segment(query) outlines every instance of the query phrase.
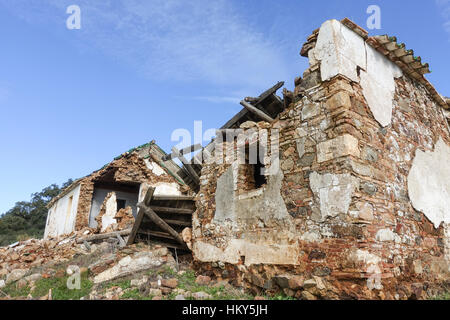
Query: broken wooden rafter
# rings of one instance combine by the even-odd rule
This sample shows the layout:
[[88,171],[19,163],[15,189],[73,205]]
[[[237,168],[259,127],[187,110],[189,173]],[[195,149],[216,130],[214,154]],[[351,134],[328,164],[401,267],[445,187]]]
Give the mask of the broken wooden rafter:
[[249,111],[256,115],[261,119],[265,121],[270,123],[274,121],[275,120],[261,110],[252,105],[244,100],[243,99],[240,103],[241,105]]
[[[183,155],[191,153],[196,151],[202,149],[202,145],[200,144],[196,144],[189,147],[184,148],[180,150],[179,149],[179,154]],[[166,161],[178,158],[178,155],[172,153],[162,157],[162,161]]]
[[145,204],[150,204],[154,192],[154,188],[149,188],[145,197],[145,201],[138,204],[139,209],[157,226],[164,231],[175,240],[182,245],[186,245],[182,238],[177,231],[176,231],[167,223],[161,218],[148,206]]
[[108,233],[100,234],[98,234],[77,239],[76,243],[80,244],[85,242],[108,239],[109,238],[115,238],[118,236],[126,236],[131,234],[132,230],[131,228],[120,231],[112,232]]
[[172,153],[182,162],[188,174],[195,184],[199,185],[200,181],[200,179],[199,177],[193,168],[192,164],[190,164],[188,160],[184,157],[176,147],[173,147],[172,149]]
[[[143,220],[145,214],[143,210],[139,210],[130,234],[127,241],[127,245],[130,245],[134,243],[138,230]],[[150,205],[151,200],[152,200],[155,189],[156,188],[149,188],[145,196],[143,201],[145,205]]]

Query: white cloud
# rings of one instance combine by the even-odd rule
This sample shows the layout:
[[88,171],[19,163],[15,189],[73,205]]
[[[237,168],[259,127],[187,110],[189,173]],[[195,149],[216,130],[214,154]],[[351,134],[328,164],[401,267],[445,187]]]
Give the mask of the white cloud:
[[450,34],[450,0],[436,0],[436,3],[441,12],[442,17],[446,20],[445,21],[443,24],[443,27],[446,32]]
[[81,7],[81,30],[71,31],[84,45],[99,49],[107,55],[133,66],[137,70],[152,79],[163,80],[194,80],[221,85],[261,89],[289,77],[289,68],[283,57],[283,43],[278,39],[263,34],[253,27],[232,7],[231,2],[223,0],[198,0],[194,1],[172,0],[103,0],[99,1],[85,0],[70,1],[62,0],[0,0],[0,4],[3,4],[16,14],[31,23],[54,23],[65,29],[65,19],[69,16],[64,12],[67,6],[75,3]]
[[218,96],[199,96],[193,98],[197,100],[205,101],[213,103],[228,103],[237,104],[243,99],[238,97]]

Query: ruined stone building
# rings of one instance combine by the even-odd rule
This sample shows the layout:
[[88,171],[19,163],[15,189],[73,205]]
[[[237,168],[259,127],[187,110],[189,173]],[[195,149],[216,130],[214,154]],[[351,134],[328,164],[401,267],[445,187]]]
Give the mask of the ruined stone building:
[[[246,140],[240,146],[239,139],[226,140],[220,150],[209,146],[203,151],[204,163],[198,166],[200,181],[192,227],[192,250],[198,268],[221,277],[228,277],[257,291],[283,289],[289,295],[306,298],[421,298],[424,291],[448,285],[450,277],[450,138],[448,118],[449,100],[441,96],[424,76],[430,68],[394,37],[372,36],[349,20],[328,20],[308,38],[301,51],[301,56],[308,57],[310,66],[295,82],[295,92],[284,91],[283,100],[274,94],[279,86],[257,98],[247,98],[242,104],[247,106],[221,129],[240,128]],[[266,154],[252,162],[244,155],[245,163],[239,162],[241,146],[246,152],[253,147]],[[223,159],[226,150],[234,151],[231,158]]]
[[178,174],[180,169],[174,161],[164,161],[160,159],[167,154],[153,142],[152,142],[131,150],[114,159],[111,163],[83,178],[76,180],[48,204],[49,209],[44,238],[60,236],[89,227],[94,229],[99,228],[99,232],[107,231],[108,226],[115,224],[120,224],[118,220],[133,221],[137,214],[137,203],[142,200],[149,187],[155,187],[155,194],[174,195],[181,195],[189,189]]
[[219,130],[216,139],[194,156],[195,161],[180,168],[170,158],[182,158],[176,149],[168,156],[153,143],[128,152],[98,171],[75,182],[50,203],[45,237],[54,236],[89,227],[104,229],[127,215],[119,210],[128,207],[136,218],[138,201],[141,209],[129,240],[142,239],[142,235],[157,235],[175,240],[178,245],[184,241],[192,252],[196,268],[207,274],[230,279],[257,292],[283,290],[288,295],[306,299],[327,298],[348,298],[391,299],[422,298],[450,285],[450,100],[439,94],[425,77],[430,68],[394,37],[372,36],[349,20],[328,20],[310,35],[301,50],[301,55],[309,59],[309,68],[296,80],[294,93],[284,89],[282,98],[275,93],[285,84],[281,82],[255,98],[246,98],[240,103],[245,107]]

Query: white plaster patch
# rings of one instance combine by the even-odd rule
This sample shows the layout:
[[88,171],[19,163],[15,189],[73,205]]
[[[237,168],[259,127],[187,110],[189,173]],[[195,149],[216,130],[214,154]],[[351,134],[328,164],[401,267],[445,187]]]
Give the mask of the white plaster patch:
[[240,221],[252,221],[256,220],[265,221],[270,221],[274,219],[289,219],[290,217],[283,199],[280,192],[283,178],[283,173],[279,168],[276,174],[266,176],[267,182],[264,186],[256,190],[253,190],[238,196],[235,191],[237,189],[238,163],[236,160],[217,181],[217,187],[215,195],[216,206],[216,210],[213,221],[221,223],[227,220],[235,222]]
[[319,232],[315,231],[309,231],[302,234],[302,236],[300,238],[301,240],[311,242],[319,242],[321,239],[322,238]]
[[440,138],[436,144],[433,152],[424,152],[418,149],[417,150],[411,169],[408,176],[408,194],[412,204],[415,209],[424,213],[437,229],[441,223],[450,223],[450,147]]
[[152,184],[153,187],[155,187],[154,195],[181,195],[180,186],[179,184],[174,182],[170,183],[166,182],[159,182],[155,184]]
[[399,243],[401,242],[401,238],[395,233],[392,230],[388,229],[381,229],[377,232],[376,236],[376,240],[384,242],[385,241],[393,241],[397,243]]
[[102,225],[101,232],[103,232],[111,225],[117,223],[117,220],[114,218],[117,212],[117,200],[115,192],[114,191],[106,202],[105,205],[105,212],[103,216],[101,217],[102,221]]
[[166,174],[165,170],[160,166],[156,163],[149,160],[150,159],[145,159],[145,163],[148,169],[152,171],[155,175],[160,176],[164,174]]
[[357,73],[357,65],[366,70],[366,56],[364,39],[336,20],[328,20],[322,24],[314,51],[314,55],[317,60],[321,61],[321,75],[322,81],[328,80],[338,74],[344,75],[356,82],[359,81]]
[[395,83],[394,78],[402,76],[402,72],[400,68],[389,60],[383,55],[369,45],[366,45],[367,55],[367,72],[361,70],[360,77],[360,83],[363,90],[363,94],[366,99],[368,104],[375,119],[384,127],[391,123],[392,117],[393,102],[395,90]]
[[[395,83],[394,78],[402,77],[402,71],[397,65],[366,43],[363,38],[336,20],[329,20],[322,24],[319,33],[315,48],[310,56],[314,62],[319,59],[322,81],[328,80],[339,74],[343,75],[356,82],[360,82],[363,89],[363,93],[366,99],[374,117],[383,127],[391,123],[392,115],[393,101],[395,90]],[[360,70],[360,74],[358,77],[358,66]]]
[[289,245],[270,243],[262,243],[264,242],[255,243],[242,239],[231,239],[225,249],[221,249],[215,246],[202,241],[196,241],[193,245],[193,252],[196,258],[197,259],[203,262],[215,262],[219,261],[232,264],[237,264],[243,255],[245,258],[245,265],[249,266],[253,264],[259,264],[298,265],[300,256],[299,248],[297,244]]
[[321,175],[316,172],[312,172],[309,177],[311,190],[313,191],[315,199],[319,202],[320,208],[318,215],[313,214],[313,219],[317,220],[321,222],[325,221],[327,217],[334,217],[342,213],[346,214],[348,212],[354,191],[359,185],[359,180],[348,173],[344,174],[329,174],[329,173]]

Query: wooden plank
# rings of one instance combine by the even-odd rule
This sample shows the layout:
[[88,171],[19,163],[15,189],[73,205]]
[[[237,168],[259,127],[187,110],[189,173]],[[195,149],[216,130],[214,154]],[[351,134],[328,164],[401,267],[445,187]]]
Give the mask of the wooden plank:
[[188,196],[184,195],[176,196],[156,195],[154,196],[153,197],[153,201],[176,201],[191,200],[189,201],[195,200],[195,197],[193,196]]
[[[182,155],[188,154],[196,151],[202,149],[202,145],[200,144],[196,144],[189,147],[179,150],[179,153]],[[178,157],[176,154],[172,153],[167,155],[166,154],[163,158],[162,156],[162,161],[166,161],[178,158]]]
[[179,226],[189,227],[193,224],[191,222],[178,220],[174,220],[164,219],[168,224],[178,225]]
[[169,239],[177,241],[176,240],[173,236],[165,232],[163,232],[151,230],[152,231],[139,231],[139,234],[143,234],[156,237]]
[[168,213],[185,214],[191,214],[195,211],[193,209],[183,208],[174,208],[168,207],[154,206],[150,206],[151,209],[156,212]]
[[243,100],[239,103],[243,106],[248,110],[263,120],[268,122],[272,122],[275,120],[272,118],[264,112],[254,106]]
[[172,153],[174,153],[180,160],[184,165],[184,166],[187,170],[187,171],[196,184],[198,184],[200,183],[200,179],[196,172],[195,171],[192,166],[182,154],[180,154],[179,150],[174,147],[172,149]]
[[[139,210],[139,211],[132,229],[127,241],[127,245],[129,245],[133,244],[135,240],[136,234],[142,222],[143,218],[145,214],[143,210]],[[147,192],[144,198],[144,204],[146,203],[150,204],[151,200],[152,200],[155,189],[155,188],[150,187]]]
[[132,230],[131,228],[129,229],[127,229],[119,231],[109,233],[99,234],[94,235],[85,237],[84,238],[80,238],[76,240],[76,243],[80,244],[86,241],[90,241],[101,240],[113,237],[116,237],[116,235],[125,236],[131,234]]
[[183,245],[185,245],[185,243],[180,235],[162,219],[149,207],[147,207],[143,204],[141,203],[137,205],[142,210],[143,210],[146,216],[151,220],[160,228],[168,233],[178,242]]
[[264,100],[271,95],[276,93],[277,90],[281,88],[284,84],[284,82],[282,81],[280,81],[271,88],[262,93],[257,99],[257,100],[255,103],[256,105],[260,103]]
[[[188,251],[190,250],[186,247],[188,246],[183,246],[179,244],[176,244],[159,241],[151,239],[150,240],[150,241],[152,244],[159,245],[170,248],[184,250]],[[147,239],[142,239],[145,240]]]

